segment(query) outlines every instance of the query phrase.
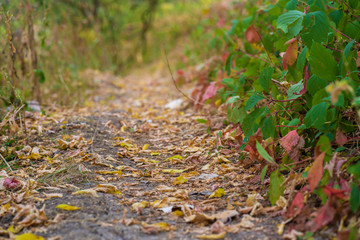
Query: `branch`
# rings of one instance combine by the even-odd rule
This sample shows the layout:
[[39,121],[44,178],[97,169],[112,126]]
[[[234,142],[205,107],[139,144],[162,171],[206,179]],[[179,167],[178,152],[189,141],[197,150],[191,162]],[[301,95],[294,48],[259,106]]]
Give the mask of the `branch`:
[[179,89],[179,87],[178,87],[174,78],[173,75],[169,62],[165,48],[163,48],[164,54],[166,59],[167,65],[169,71],[174,85],[179,92],[186,98],[190,100],[196,104],[198,104],[204,106],[204,104],[188,96]]

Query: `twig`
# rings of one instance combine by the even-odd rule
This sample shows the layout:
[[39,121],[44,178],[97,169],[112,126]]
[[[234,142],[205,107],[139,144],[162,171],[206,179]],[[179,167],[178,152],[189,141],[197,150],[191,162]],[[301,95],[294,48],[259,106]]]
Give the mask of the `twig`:
[[339,33],[343,36],[351,40],[354,40],[355,43],[360,44],[360,43],[348,36],[342,32],[335,28],[331,26],[330,26],[332,29]]
[[170,73],[173,83],[177,90],[178,91],[186,98],[192,101],[196,104],[198,104],[204,106],[204,104],[188,96],[183,92],[182,91],[177,85],[175,80],[173,76],[173,75],[169,62],[165,48],[163,48],[164,53],[166,60],[168,69]]
[[0,152],[0,156],[3,161],[8,167],[11,171],[13,171],[11,167],[4,157],[3,157],[1,153]]

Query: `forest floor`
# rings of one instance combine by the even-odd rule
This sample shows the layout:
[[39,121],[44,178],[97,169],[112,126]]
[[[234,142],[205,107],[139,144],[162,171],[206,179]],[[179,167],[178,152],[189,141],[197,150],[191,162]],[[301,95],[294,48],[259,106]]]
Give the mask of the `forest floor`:
[[[282,239],[278,233],[284,225],[281,215],[286,203],[271,206],[266,197],[267,192],[260,180],[258,170],[240,160],[237,152],[225,147],[220,150],[215,129],[222,129],[223,113],[213,110],[195,110],[185,99],[182,105],[169,107],[168,102],[183,98],[174,86],[166,68],[161,70],[139,71],[125,77],[119,77],[90,70],[86,73],[97,82],[95,94],[89,99],[84,108],[74,109],[48,110],[47,117],[35,112],[27,112],[27,138],[20,143],[29,146],[17,153],[23,158],[16,162],[18,169],[11,172],[1,171],[2,181],[6,178],[13,179],[14,187],[0,192],[0,233],[3,239],[14,238],[27,232],[49,239],[270,239]],[[195,121],[206,117],[212,111],[211,132],[206,125]],[[25,234],[23,239],[39,239],[30,234]]]

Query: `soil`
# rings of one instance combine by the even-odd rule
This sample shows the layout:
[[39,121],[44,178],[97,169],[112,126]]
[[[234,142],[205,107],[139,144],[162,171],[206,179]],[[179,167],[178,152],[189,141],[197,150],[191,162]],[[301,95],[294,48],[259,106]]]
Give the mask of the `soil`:
[[[225,226],[238,225],[244,216],[251,213],[245,210],[257,202],[262,208],[270,209],[271,205],[266,198],[266,191],[261,183],[255,168],[244,165],[236,152],[228,151],[226,155],[219,153],[216,131],[208,131],[208,125],[199,123],[195,120],[210,114],[207,109],[195,110],[184,98],[182,106],[175,109],[164,108],[166,104],[176,99],[182,99],[182,95],[176,90],[170,77],[156,71],[151,74],[138,73],[122,78],[108,74],[93,72],[89,75],[99,82],[95,95],[87,101],[87,108],[73,109],[64,109],[57,113],[57,120],[48,125],[41,136],[32,136],[30,145],[54,146],[51,156],[58,160],[53,164],[44,158],[29,161],[33,171],[27,170],[28,177],[37,180],[36,198],[28,198],[26,204],[35,204],[37,210],[45,206],[46,222],[24,228],[21,233],[31,232],[48,239],[198,239],[197,235],[209,235],[217,232],[213,221],[186,222],[185,217],[173,215],[174,209],[182,209],[186,216],[191,214],[184,209],[213,216],[226,210],[238,210],[237,216],[229,216],[223,222]],[[282,220],[280,208],[275,210],[252,215],[253,226],[241,227],[234,233],[228,231],[224,239],[282,239],[277,233],[277,226]],[[79,190],[94,188],[99,184],[110,184],[120,190],[121,194],[97,192],[97,197],[90,194],[72,195]],[[78,146],[61,149],[57,141],[68,136],[83,136]],[[13,223],[14,215],[6,214],[0,220],[0,224],[5,230]],[[161,222],[168,223],[172,229],[151,228],[143,225]],[[67,211],[55,207],[60,204],[67,204],[82,208],[74,211]],[[212,126],[222,126],[222,117],[220,112],[214,114]],[[214,198],[208,198],[217,188],[224,188],[225,196]],[[184,184],[173,185],[174,180],[184,173],[189,173]],[[173,206],[172,212],[166,212],[163,208],[155,206],[156,200],[163,200],[163,207]],[[152,206],[136,207],[132,204],[147,201]],[[184,170],[183,173],[166,173],[164,169],[173,169]],[[38,174],[40,167],[54,171],[47,174]],[[62,194],[62,197],[44,198],[45,194]],[[106,174],[100,171],[116,171],[120,169],[122,174]],[[175,155],[181,155],[182,159],[166,160]],[[256,195],[254,202],[247,201],[252,194]],[[208,179],[206,174],[216,174],[215,178]],[[221,161],[220,155],[227,160]]]

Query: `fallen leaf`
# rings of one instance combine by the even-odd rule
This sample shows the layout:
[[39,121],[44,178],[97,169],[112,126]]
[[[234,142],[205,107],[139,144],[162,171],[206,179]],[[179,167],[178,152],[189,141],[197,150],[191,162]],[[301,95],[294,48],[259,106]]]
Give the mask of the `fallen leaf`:
[[250,229],[254,228],[255,225],[254,224],[252,221],[253,221],[256,219],[247,214],[246,214],[244,215],[243,216],[239,225],[243,228]]
[[105,175],[109,175],[111,174],[116,175],[121,175],[123,174],[121,170],[114,171],[102,170],[97,170],[99,171],[95,171],[93,172]]
[[5,189],[10,190],[14,190],[21,187],[22,186],[21,182],[15,179],[16,178],[8,179],[10,178],[5,178],[4,182],[3,180],[3,187],[4,185]]
[[17,235],[15,236],[15,240],[43,240],[45,239],[41,236],[36,235],[32,233],[23,233],[25,234]]
[[64,209],[62,210],[72,211],[82,209],[82,207],[79,207],[66,204],[60,204],[55,207],[55,208]]
[[163,169],[162,172],[167,173],[173,174],[180,173],[184,172],[186,170],[184,169]]
[[194,237],[201,239],[210,239],[214,240],[217,239],[221,239],[225,238],[226,234],[226,232],[221,232],[223,233],[215,234],[201,235],[197,235]]
[[294,217],[300,214],[301,211],[304,206],[304,198],[301,192],[298,192],[295,196],[289,208],[287,214],[289,218]]
[[185,178],[181,175],[179,177],[175,178],[175,180],[173,182],[174,185],[177,185],[185,183],[189,180]]
[[217,190],[212,193],[209,197],[210,198],[219,198],[225,195],[225,192],[223,188],[218,188]]
[[72,195],[75,195],[88,194],[94,197],[99,197],[99,196],[96,191],[97,190],[91,189],[85,189],[83,190],[79,190],[75,192],[72,193]]
[[101,192],[113,194],[121,194],[121,191],[118,190],[117,187],[111,184],[99,184],[93,189],[99,192]]

